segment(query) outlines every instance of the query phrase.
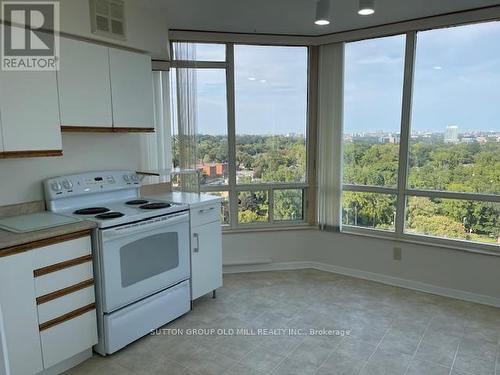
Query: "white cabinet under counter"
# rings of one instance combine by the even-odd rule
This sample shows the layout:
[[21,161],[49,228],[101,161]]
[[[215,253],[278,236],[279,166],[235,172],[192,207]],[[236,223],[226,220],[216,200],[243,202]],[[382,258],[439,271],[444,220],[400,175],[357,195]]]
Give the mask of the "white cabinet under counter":
[[90,235],[90,229],[35,241],[0,249],[0,305],[2,312],[2,325],[5,329],[4,336],[6,347],[3,351],[6,358],[10,375],[25,375],[51,373],[61,373],[92,355],[91,347],[97,343],[97,324]]
[[173,192],[146,197],[149,198],[171,202],[188,204],[190,209],[191,262],[191,268],[192,300],[196,299],[221,287],[223,283],[222,276],[222,241],[221,214],[221,197],[204,194]]

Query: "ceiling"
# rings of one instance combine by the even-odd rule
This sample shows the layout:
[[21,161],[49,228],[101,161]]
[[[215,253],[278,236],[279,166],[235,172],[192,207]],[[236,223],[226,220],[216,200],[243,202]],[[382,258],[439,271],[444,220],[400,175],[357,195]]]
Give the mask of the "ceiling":
[[304,35],[313,36],[407,20],[493,5],[500,5],[500,0],[376,0],[376,13],[371,16],[359,16],[357,12],[358,0],[331,0],[331,12],[333,21],[330,25],[321,27],[314,24],[314,20],[316,0],[149,0],[150,5],[161,7],[166,13],[170,29],[229,32]]

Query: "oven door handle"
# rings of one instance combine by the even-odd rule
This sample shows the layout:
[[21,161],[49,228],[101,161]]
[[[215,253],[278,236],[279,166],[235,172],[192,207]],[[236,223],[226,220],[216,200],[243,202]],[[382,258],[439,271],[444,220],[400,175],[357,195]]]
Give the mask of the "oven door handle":
[[113,239],[118,237],[122,237],[132,235],[138,233],[145,233],[149,231],[163,227],[166,228],[169,226],[180,223],[189,221],[188,213],[184,213],[180,214],[172,215],[170,216],[160,217],[149,220],[142,221],[135,223],[104,230],[102,232],[102,237],[103,241]]

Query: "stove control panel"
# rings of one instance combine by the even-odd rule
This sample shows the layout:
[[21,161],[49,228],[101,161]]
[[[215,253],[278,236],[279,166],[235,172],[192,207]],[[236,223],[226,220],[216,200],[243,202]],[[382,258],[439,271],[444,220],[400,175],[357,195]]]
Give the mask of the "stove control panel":
[[100,192],[134,188],[136,189],[140,187],[140,178],[134,171],[105,171],[103,172],[91,172],[73,175],[59,176],[45,180],[44,184],[46,199],[51,200],[74,196],[82,195]]

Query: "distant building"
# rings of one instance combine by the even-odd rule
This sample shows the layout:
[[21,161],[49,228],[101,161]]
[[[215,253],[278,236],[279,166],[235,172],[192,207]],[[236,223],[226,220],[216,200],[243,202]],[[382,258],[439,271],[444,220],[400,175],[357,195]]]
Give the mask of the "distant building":
[[389,143],[394,144],[399,143],[399,136],[388,135],[384,135],[384,136],[379,137],[379,142],[382,143]]
[[198,169],[202,171],[206,176],[214,178],[215,177],[223,177],[226,172],[227,168],[227,164],[225,163],[210,163],[208,164],[202,164],[198,165]]
[[447,143],[458,143],[459,141],[459,131],[458,127],[453,125],[448,125],[450,126],[447,126],[445,131],[444,142]]

